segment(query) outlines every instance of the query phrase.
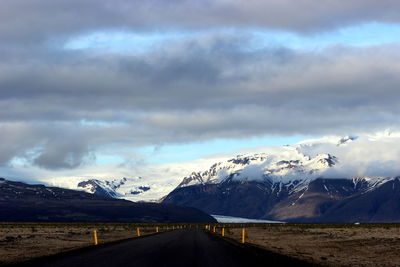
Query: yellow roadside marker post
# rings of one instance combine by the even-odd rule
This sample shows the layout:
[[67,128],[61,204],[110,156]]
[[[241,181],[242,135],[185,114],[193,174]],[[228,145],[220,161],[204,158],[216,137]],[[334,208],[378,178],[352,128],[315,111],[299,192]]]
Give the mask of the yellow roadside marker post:
[[224,237],[225,233],[224,226],[221,231],[221,236]]
[[137,227],[136,232],[137,237],[140,237],[141,233],[140,235],[140,229],[141,228]]
[[95,229],[93,233],[94,239],[94,245],[98,245],[98,241],[97,232]]
[[242,241],[241,239],[242,242],[240,243],[244,244],[245,242],[245,228],[242,228]]
[[157,225],[156,229],[156,233],[160,232],[159,231],[159,227]]

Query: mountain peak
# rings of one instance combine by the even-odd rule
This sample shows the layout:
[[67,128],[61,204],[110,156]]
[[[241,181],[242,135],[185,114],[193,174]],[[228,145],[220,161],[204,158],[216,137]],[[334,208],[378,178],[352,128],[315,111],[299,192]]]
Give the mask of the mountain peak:
[[220,162],[212,165],[209,169],[202,172],[192,172],[189,176],[185,177],[178,187],[182,187],[200,184],[211,184],[228,182],[233,181],[263,181],[268,180],[273,182],[277,180],[290,180],[302,178],[304,179],[312,177],[317,178],[319,173],[324,170],[333,167],[339,161],[336,157],[330,154],[319,154],[314,157],[305,156],[295,149],[287,149],[281,154],[273,154],[269,155],[265,153],[259,154],[253,154],[239,155],[224,162]]

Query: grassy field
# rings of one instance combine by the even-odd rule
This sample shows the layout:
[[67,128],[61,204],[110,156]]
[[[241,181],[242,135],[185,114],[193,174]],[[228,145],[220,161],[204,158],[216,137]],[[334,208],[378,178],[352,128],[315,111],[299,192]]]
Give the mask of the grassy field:
[[[215,234],[220,236],[223,227],[226,237],[241,243],[242,228],[246,229],[246,242],[265,248],[272,251],[313,262],[329,266],[400,266],[400,224],[363,224],[359,225],[349,224],[217,224],[209,226],[212,233],[215,225]],[[156,233],[156,226],[160,232],[173,230],[184,225],[182,224],[139,224],[117,223],[0,223],[0,265],[18,262],[33,258],[93,245],[93,231],[97,230],[99,244],[125,239],[137,237],[137,228],[139,228],[141,236]],[[186,227],[206,228],[204,224],[186,224]]]

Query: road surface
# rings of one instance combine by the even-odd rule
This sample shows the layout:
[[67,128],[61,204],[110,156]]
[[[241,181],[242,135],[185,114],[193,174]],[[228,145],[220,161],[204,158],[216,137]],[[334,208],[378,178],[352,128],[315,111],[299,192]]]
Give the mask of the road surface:
[[117,266],[126,267],[130,266],[147,267],[192,267],[211,267],[215,266],[222,267],[227,266],[231,267],[274,266],[307,266],[307,264],[287,257],[275,254],[259,249],[234,244],[212,234],[200,229],[182,229],[125,241],[118,243],[100,246],[36,260],[26,263],[20,266],[63,267],[70,267],[74,266],[83,267],[112,267]]

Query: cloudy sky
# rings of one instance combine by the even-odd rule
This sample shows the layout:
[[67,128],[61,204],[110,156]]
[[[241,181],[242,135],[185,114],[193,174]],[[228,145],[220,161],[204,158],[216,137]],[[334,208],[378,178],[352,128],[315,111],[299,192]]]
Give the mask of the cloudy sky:
[[42,176],[139,175],[143,166],[190,161],[215,153],[229,152],[250,147],[291,144],[304,139],[330,135],[361,134],[389,129],[398,131],[400,106],[400,2],[395,0],[326,0],[322,1],[312,0],[116,0],[112,1],[78,0],[14,0],[0,2],[0,176],[34,178]]

